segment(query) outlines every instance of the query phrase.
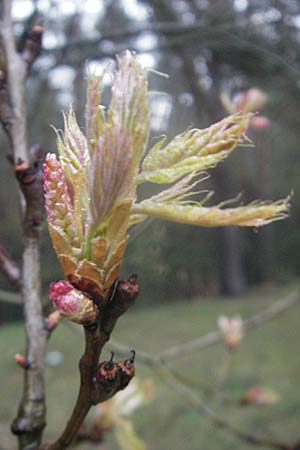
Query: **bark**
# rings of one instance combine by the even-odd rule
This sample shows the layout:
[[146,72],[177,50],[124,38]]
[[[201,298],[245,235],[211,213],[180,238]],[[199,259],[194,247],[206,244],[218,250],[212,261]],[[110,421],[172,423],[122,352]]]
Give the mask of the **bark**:
[[85,328],[85,350],[79,364],[80,376],[80,387],[77,400],[71,416],[61,436],[52,444],[42,446],[41,450],[64,450],[73,442],[82,423],[91,407],[110,398],[118,391],[125,388],[129,382],[131,378],[124,380],[124,375],[118,371],[116,376],[108,380],[99,379],[97,375],[99,368],[99,360],[103,347],[109,339],[112,331],[119,317],[125,313],[134,302],[139,292],[136,275],[132,275],[128,280],[119,281],[112,297],[100,315],[97,323]]
[[24,372],[23,396],[19,408],[18,414],[12,425],[12,430],[19,438],[19,449],[23,450],[36,448],[41,443],[42,433],[45,423],[44,368],[44,358],[47,334],[43,324],[40,278],[40,229],[43,208],[42,181],[39,159],[39,153],[35,147],[31,153],[28,148],[25,100],[25,82],[28,69],[40,52],[42,28],[30,30],[24,39],[20,52],[17,51],[13,32],[13,26],[11,16],[11,1],[3,0],[1,7],[1,31],[2,43],[5,55],[5,66],[0,75],[0,93],[1,97],[0,114],[0,120],[11,142],[11,155],[20,189],[20,199],[22,219],[23,242],[21,280],[21,292],[25,321],[26,345],[26,357],[30,365]]

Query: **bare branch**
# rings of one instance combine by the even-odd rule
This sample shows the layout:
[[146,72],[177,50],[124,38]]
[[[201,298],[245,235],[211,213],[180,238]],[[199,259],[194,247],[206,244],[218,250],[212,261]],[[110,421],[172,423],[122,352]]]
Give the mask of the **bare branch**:
[[42,446],[41,450],[64,450],[72,443],[82,423],[91,407],[106,400],[125,387],[124,377],[118,375],[105,383],[105,380],[98,380],[97,375],[99,360],[102,350],[109,338],[118,318],[126,312],[128,308],[132,305],[139,292],[136,275],[132,275],[128,280],[123,280],[119,281],[113,293],[112,298],[106,306],[100,315],[98,322],[88,327],[84,328],[86,345],[84,353],[81,358],[79,366],[80,372],[80,387],[78,397],[70,419],[69,420],[64,431],[57,441],[50,445]]
[[[175,359],[195,351],[199,351],[215,344],[222,340],[224,335],[219,331],[212,331],[206,335],[181,345],[172,347],[158,354],[156,358],[165,362]],[[276,317],[287,310],[294,305],[300,300],[300,296],[298,291],[295,291],[288,296],[274,303],[263,311],[244,321],[243,325],[245,330],[249,330],[255,328]]]
[[[223,340],[223,334],[219,331],[212,331],[204,335],[183,344],[171,347],[153,356],[137,348],[138,361],[146,365],[151,366],[160,363],[165,363],[183,357],[187,357],[196,351],[200,351],[218,343]],[[279,316],[295,305],[300,301],[300,296],[298,290],[285,297],[278,300],[268,307],[243,322],[244,329],[250,331]],[[114,349],[124,355],[128,352],[128,348],[114,340],[111,343]]]
[[1,245],[0,246],[0,270],[7,278],[13,285],[19,288],[21,284],[20,283],[21,276],[20,271],[20,269],[18,265]]
[[7,81],[10,103],[12,110],[11,122],[9,128],[9,133],[13,144],[14,154],[14,159],[16,162],[19,160],[28,161],[26,127],[25,118],[26,116],[24,100],[25,96],[24,92],[24,88],[26,73],[26,65],[25,65],[21,55],[17,53],[14,36],[13,27],[11,16],[11,0],[3,0],[3,13],[1,23],[1,34],[6,61],[7,71]]
[[241,430],[222,417],[217,414],[201,400],[194,390],[190,388],[177,378],[170,369],[164,366],[158,366],[155,370],[164,380],[168,384],[182,397],[189,403],[192,408],[196,410],[199,414],[203,415],[210,419],[215,426],[225,430],[232,434],[241,440],[251,445],[259,447],[266,447],[281,450],[293,450],[296,448],[294,445],[288,444],[263,437]]
[[[300,443],[292,444],[287,444],[263,437],[241,430],[222,417],[218,415],[198,396],[197,392],[188,386],[185,380],[174,371],[165,365],[166,359],[169,360],[184,354],[189,355],[197,349],[203,349],[220,341],[223,338],[220,332],[212,332],[201,338],[163,352],[155,356],[137,350],[138,357],[138,361],[147,365],[155,372],[162,377],[165,382],[175,388],[176,392],[184,398],[198,413],[207,417],[216,427],[221,428],[229,432],[241,440],[248,443],[253,446],[273,448],[279,450],[297,450]],[[267,322],[277,317],[283,313],[298,302],[300,298],[297,291],[284,298],[279,300],[269,307],[244,322],[245,328],[250,330]],[[114,348],[123,353],[128,351],[124,346],[116,342],[112,342]],[[167,354],[168,358],[162,357]]]
[[18,415],[12,425],[12,430],[19,438],[19,450],[26,450],[37,446],[41,443],[42,431],[45,425],[44,378],[44,357],[47,333],[44,327],[42,311],[40,279],[40,254],[39,250],[40,230],[40,225],[42,218],[42,184],[38,156],[29,153],[26,130],[25,81],[28,67],[33,61],[38,52],[36,47],[28,42],[24,48],[23,56],[17,52],[14,36],[11,15],[11,0],[3,0],[2,4],[1,29],[2,42],[5,55],[6,72],[1,72],[0,94],[3,101],[0,108],[0,118],[9,137],[12,146],[14,166],[21,190],[23,194],[20,199],[22,205],[23,233],[22,278],[22,301],[24,308],[26,336],[27,340],[26,359],[30,362],[30,366],[24,373],[24,385],[23,398],[19,408]]

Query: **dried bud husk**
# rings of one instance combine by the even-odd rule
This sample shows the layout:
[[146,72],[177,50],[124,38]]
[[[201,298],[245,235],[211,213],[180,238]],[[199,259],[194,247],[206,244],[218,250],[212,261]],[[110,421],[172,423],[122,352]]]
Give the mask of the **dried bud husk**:
[[118,367],[117,363],[113,362],[112,359],[108,361],[103,361],[99,366],[97,372],[96,379],[101,383],[105,383],[110,384],[114,382],[118,377]]
[[132,350],[132,356],[128,359],[124,361],[119,362],[118,365],[121,371],[121,379],[120,390],[125,389],[134,376],[135,374],[134,359],[135,361],[135,352],[136,351]]
[[98,313],[98,309],[92,299],[80,291],[74,288],[69,282],[62,280],[62,281],[51,283],[49,296],[54,306],[58,308],[61,314],[68,318],[70,320],[79,324],[86,325],[93,323],[97,319]]
[[116,392],[124,389],[129,383],[135,375],[134,361],[135,357],[135,352],[136,351],[132,350],[132,356],[128,359],[123,361],[115,362],[113,360],[113,352],[110,360],[101,362],[98,368],[95,379],[96,383],[96,391],[98,391],[95,400],[95,404],[99,402],[107,399],[112,397]]

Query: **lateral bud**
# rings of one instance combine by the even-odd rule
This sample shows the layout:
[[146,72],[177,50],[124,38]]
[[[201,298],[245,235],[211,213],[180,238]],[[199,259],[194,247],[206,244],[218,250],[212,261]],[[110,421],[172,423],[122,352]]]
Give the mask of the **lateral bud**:
[[45,328],[49,333],[53,332],[56,327],[58,326],[61,316],[60,312],[59,311],[55,311],[51,313],[50,313],[47,318],[44,319],[44,324]]
[[132,355],[129,359],[119,362],[118,365],[121,371],[120,387],[119,389],[121,390],[126,388],[134,376],[135,374],[135,369],[134,365],[135,357],[136,353],[135,350],[131,350]]
[[105,361],[101,362],[98,368],[96,376],[97,381],[101,383],[110,385],[111,384],[115,381],[118,375],[118,365],[117,363],[113,361],[114,356],[114,352],[111,352],[111,358],[109,361]]
[[79,324],[85,325],[89,325],[95,322],[99,312],[97,307],[91,298],[72,286],[69,282],[62,280],[60,281],[51,283],[50,288],[49,296],[54,306],[58,308],[60,313],[70,320]]
[[101,362],[99,366],[97,371],[95,380],[96,386],[96,393],[95,404],[108,399],[112,397],[115,393],[126,388],[129,383],[135,374],[134,362],[135,358],[135,352],[133,349],[131,352],[132,354],[130,358],[122,361],[117,362],[113,361],[114,353],[112,352],[111,360]]
[[17,364],[24,369],[27,370],[30,366],[31,365],[29,361],[25,356],[20,354],[16,354],[15,357],[14,357]]
[[118,308],[119,308],[121,313],[124,313],[134,302],[139,293],[139,286],[137,282],[137,274],[133,274],[126,280],[120,280],[117,285],[115,294],[114,295],[113,301]]

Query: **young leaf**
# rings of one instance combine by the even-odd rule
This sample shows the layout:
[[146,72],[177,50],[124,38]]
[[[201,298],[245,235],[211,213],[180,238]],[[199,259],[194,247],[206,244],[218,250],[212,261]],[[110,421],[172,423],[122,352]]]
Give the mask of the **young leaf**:
[[188,224],[208,227],[227,226],[232,225],[258,227],[265,225],[274,221],[282,219],[286,217],[288,212],[288,198],[274,203],[269,203],[259,202],[250,204],[246,206],[231,208],[222,208],[218,206],[205,207],[201,205],[190,204],[178,201],[160,202],[152,201],[150,198],[132,206],[132,214],[141,214],[165,219]]
[[135,179],[136,183],[141,183],[146,181],[150,181],[156,183],[168,183],[176,181],[184,175],[194,172],[200,172],[213,167],[228,156],[237,146],[245,140],[245,135],[249,118],[249,114],[236,114],[226,118],[204,130],[193,129],[185,132],[177,136],[166,146],[162,147],[164,140],[162,140],[150,150],[143,163],[141,173],[137,175]]

